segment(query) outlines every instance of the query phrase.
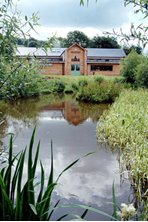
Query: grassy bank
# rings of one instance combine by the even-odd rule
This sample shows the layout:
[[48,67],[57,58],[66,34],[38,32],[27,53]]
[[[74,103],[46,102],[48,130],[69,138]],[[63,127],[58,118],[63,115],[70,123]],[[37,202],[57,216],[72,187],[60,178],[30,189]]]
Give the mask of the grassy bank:
[[70,94],[74,94],[77,100],[81,101],[98,103],[99,102],[112,102],[119,94],[123,88],[123,84],[119,83],[117,83],[120,78],[107,78],[100,76],[93,76],[87,77],[89,76],[73,77],[59,77],[55,76],[57,77],[51,77],[48,79],[47,77],[40,80],[39,87],[41,95],[42,94],[48,94],[53,93],[58,94],[56,93]]
[[[116,146],[123,149],[123,153],[122,157],[129,171],[134,183],[139,184],[137,185],[143,184],[147,185],[148,179],[148,167],[147,163],[148,157],[148,101],[148,90],[140,89],[136,91],[129,90],[122,92],[119,97],[111,107],[102,117],[97,127],[97,135],[99,140],[103,140],[106,139],[107,143],[114,147]],[[138,188],[140,193],[140,185]]]

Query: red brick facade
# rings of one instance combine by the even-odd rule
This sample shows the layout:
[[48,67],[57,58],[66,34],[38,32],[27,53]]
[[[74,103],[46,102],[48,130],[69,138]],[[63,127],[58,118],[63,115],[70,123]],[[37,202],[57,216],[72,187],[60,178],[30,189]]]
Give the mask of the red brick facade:
[[125,57],[125,52],[121,49],[96,49],[88,48],[86,49],[77,44],[74,44],[68,48],[54,48],[51,50],[46,54],[43,53],[43,50],[39,49],[39,51],[28,48],[19,49],[18,52],[20,49],[20,54],[16,55],[18,56],[25,57],[29,54],[29,55],[34,56],[40,61],[41,66],[41,73],[47,75],[53,74],[56,75],[65,75],[70,76],[70,75],[74,76],[83,75],[97,75],[114,76],[118,76],[120,72],[121,65],[120,64],[121,60]]

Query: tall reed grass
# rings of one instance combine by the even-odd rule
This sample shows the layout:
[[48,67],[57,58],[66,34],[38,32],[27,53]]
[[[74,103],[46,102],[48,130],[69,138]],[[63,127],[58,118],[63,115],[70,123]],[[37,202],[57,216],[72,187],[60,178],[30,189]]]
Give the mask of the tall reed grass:
[[[33,159],[33,149],[35,137],[35,129],[34,129],[30,142],[28,149],[26,148],[21,152],[13,157],[13,138],[11,135],[9,146],[8,163],[3,165],[3,166],[0,170],[0,220],[5,221],[40,221],[45,221],[50,220],[51,217],[59,203],[59,201],[54,205],[56,206],[51,206],[51,196],[57,184],[59,179],[62,175],[62,174],[79,161],[79,159],[76,160],[64,169],[59,175],[55,181],[53,175],[54,174],[53,163],[53,153],[52,142],[51,145],[51,156],[50,158],[51,162],[50,171],[46,185],[45,183],[45,173],[44,168],[41,162],[40,163],[41,174],[38,182],[36,184],[36,170],[38,162],[39,153],[40,147],[40,141],[36,148],[36,153]],[[28,162],[27,169],[27,178],[24,178],[23,174],[24,172],[25,159],[26,157]],[[67,216],[67,213],[60,218],[56,220],[60,220]],[[82,219],[85,214],[85,211],[80,218]],[[36,187],[38,187],[39,192],[36,192]],[[92,154],[90,153],[84,156]]]

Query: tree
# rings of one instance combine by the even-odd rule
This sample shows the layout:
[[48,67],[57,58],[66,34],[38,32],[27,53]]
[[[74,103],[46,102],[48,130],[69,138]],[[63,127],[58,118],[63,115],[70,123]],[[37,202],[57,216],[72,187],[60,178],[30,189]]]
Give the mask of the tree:
[[63,46],[65,47],[69,47],[73,44],[76,43],[85,48],[89,46],[89,39],[83,32],[79,31],[71,31],[73,32],[69,32],[67,35],[67,37],[64,42],[65,42]]
[[27,46],[30,47],[36,47],[36,48],[40,46],[40,45],[39,41],[34,38],[30,38],[29,37]]
[[142,63],[143,59],[143,56],[138,54],[137,52],[133,51],[122,61],[122,65],[121,74],[125,79],[126,82],[133,84],[135,84],[136,80],[136,69],[138,65]]
[[107,36],[109,37],[101,36],[95,36],[90,42],[90,47],[93,48],[120,48],[119,44],[118,43],[114,37],[111,37]]
[[142,48],[139,46],[131,45],[133,46],[127,46],[127,45],[123,47],[124,50],[126,54],[127,55],[134,50],[135,51],[139,54],[142,54]]
[[0,97],[5,98],[16,98],[26,96],[33,95],[33,93],[37,93],[38,88],[38,84],[36,80],[37,78],[37,67],[36,63],[28,63],[21,59],[15,58],[14,54],[16,49],[16,45],[17,39],[28,36],[31,29],[34,30],[34,26],[38,24],[38,18],[36,14],[34,14],[29,18],[26,16],[22,16],[21,14],[14,5],[12,0],[1,0],[0,3],[0,61]]

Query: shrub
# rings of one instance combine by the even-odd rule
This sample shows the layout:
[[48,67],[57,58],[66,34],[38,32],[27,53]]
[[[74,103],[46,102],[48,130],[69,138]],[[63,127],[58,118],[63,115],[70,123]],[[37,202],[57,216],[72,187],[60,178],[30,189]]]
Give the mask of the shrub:
[[66,85],[64,92],[64,93],[69,94],[74,93],[74,90],[71,85]]
[[30,63],[29,63],[23,60],[16,60],[14,59],[13,61],[8,63],[4,59],[2,63],[2,59],[1,61],[0,76],[0,88],[1,92],[0,97],[3,98],[11,99],[31,96],[34,95],[39,94],[39,88],[38,84],[40,77],[39,79],[38,67],[34,60]]
[[134,51],[132,51],[123,61],[122,63],[121,74],[125,79],[126,82],[130,83],[135,84],[136,79],[135,75],[136,77],[136,68],[142,61],[144,56],[140,55]]
[[100,84],[101,83],[104,81],[104,78],[100,76],[94,76],[94,81]]
[[53,87],[52,91],[58,93],[63,93],[65,88],[65,83],[61,80],[56,80],[54,81],[53,82]]
[[110,102],[114,101],[114,100],[119,94],[122,88],[120,84],[116,84],[112,82],[109,82],[105,81],[100,84],[95,83],[97,82],[92,82],[87,86],[85,86],[81,88],[80,89],[76,96],[76,99],[81,101],[90,102]]
[[146,57],[144,61],[142,62],[144,63],[139,64],[136,69],[136,81],[138,86],[148,88],[148,57]]
[[78,91],[79,89],[79,88],[78,84],[74,82],[74,83],[71,84],[71,86],[74,91]]
[[78,85],[81,87],[88,85],[88,83],[87,79],[81,79],[78,81]]

